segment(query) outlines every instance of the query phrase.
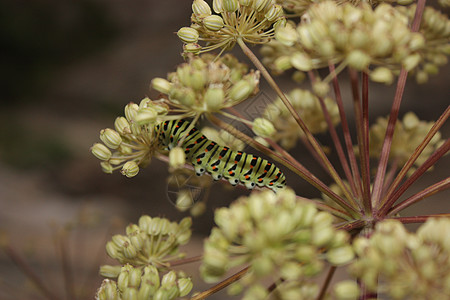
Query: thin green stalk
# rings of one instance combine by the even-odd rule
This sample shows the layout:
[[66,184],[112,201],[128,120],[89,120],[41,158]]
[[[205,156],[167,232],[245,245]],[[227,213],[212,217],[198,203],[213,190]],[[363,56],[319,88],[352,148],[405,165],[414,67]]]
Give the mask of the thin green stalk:
[[303,131],[306,137],[317,153],[322,161],[326,164],[328,170],[329,170],[334,181],[342,188],[345,198],[350,199],[352,197],[346,190],[344,184],[342,180],[327,157],[320,145],[311,133],[290,102],[273,79],[269,73],[263,65],[251,50],[247,46],[241,38],[237,38],[237,42],[246,56],[249,58],[258,69],[274,91],[275,91],[287,108],[292,115]]
[[390,215],[394,215],[399,212],[408,207],[420,201],[437,193],[447,189],[450,185],[450,177],[447,177],[447,178],[428,187],[420,192],[417,193],[401,202],[390,209],[389,214]]

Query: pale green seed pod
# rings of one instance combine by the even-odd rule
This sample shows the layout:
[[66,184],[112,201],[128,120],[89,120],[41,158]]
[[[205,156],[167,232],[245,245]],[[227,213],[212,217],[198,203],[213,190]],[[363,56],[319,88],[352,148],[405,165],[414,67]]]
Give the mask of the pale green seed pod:
[[221,88],[210,87],[205,93],[204,96],[204,101],[209,112],[214,112],[220,110],[223,106],[225,99],[225,95],[223,89]]
[[183,89],[182,91],[180,90],[178,95],[176,99],[178,99],[180,103],[187,107],[192,107],[194,104],[196,99],[194,91],[193,91],[190,89]]
[[239,0],[240,7],[241,6],[247,6],[247,7],[251,5],[252,5],[253,1],[254,0]]
[[196,70],[190,74],[190,79],[189,86],[198,91],[202,90],[207,82],[208,79],[207,76],[203,70],[200,71]]
[[139,287],[141,283],[141,270],[138,268],[134,268],[129,272],[128,281],[128,286],[130,287],[139,288]]
[[352,247],[349,245],[345,245],[345,246],[334,248],[328,251],[326,255],[329,262],[334,265],[338,265],[337,266],[346,264],[353,260],[355,256]]
[[333,288],[335,297],[339,300],[356,300],[359,298],[360,294],[360,289],[357,282],[350,280],[347,280],[336,283]]
[[94,156],[103,161],[109,160],[111,158],[112,154],[110,150],[104,145],[99,143],[95,143],[91,148],[91,151]]
[[140,217],[138,223],[141,231],[147,233],[148,233],[148,230],[151,223],[152,219],[151,217],[147,215],[144,215]]
[[413,69],[420,63],[421,59],[421,58],[420,54],[416,53],[408,56],[403,60],[402,64],[405,69],[405,70],[409,71]]
[[286,26],[277,28],[275,32],[275,38],[284,45],[289,47],[293,45],[297,40],[297,32],[292,26],[288,25]]
[[164,94],[168,94],[172,86],[172,84],[167,80],[163,78],[154,78],[151,82],[151,87],[156,90]]
[[328,94],[330,87],[326,82],[320,81],[316,81],[313,85],[313,89],[316,95],[320,97],[324,97]]
[[194,202],[192,198],[192,194],[191,193],[189,190],[183,190],[177,193],[176,206],[178,210],[183,212],[189,209],[193,206]]
[[277,70],[284,71],[289,69],[292,68],[292,65],[290,61],[290,57],[288,56],[279,56],[274,62],[275,67]]
[[223,28],[224,24],[223,18],[217,15],[212,15],[203,19],[203,25],[208,29],[214,31],[218,31]]
[[190,210],[190,214],[194,217],[198,217],[202,215],[203,215],[206,210],[206,204],[203,202],[197,202],[192,206]]
[[101,167],[103,172],[108,174],[112,174],[114,169],[111,163],[106,161],[102,161],[100,164]]
[[180,297],[183,297],[189,294],[191,291],[193,287],[193,284],[190,278],[180,278],[182,279],[178,279],[177,283],[180,294]]
[[284,15],[282,6],[277,4],[271,6],[269,10],[266,12],[265,17],[269,22],[275,21],[277,19],[283,16]]
[[280,273],[281,277],[285,279],[286,280],[298,280],[303,273],[302,267],[299,263],[295,262],[290,262],[286,263],[281,266]]
[[130,287],[126,287],[124,291],[122,293],[122,299],[125,300],[138,300],[138,293],[137,289]]
[[299,52],[296,52],[291,56],[290,61],[293,67],[299,70],[304,71],[310,71],[313,67],[312,61],[311,60],[307,54]]
[[202,46],[196,43],[188,43],[183,45],[183,51],[187,53],[190,53],[197,54],[202,50]]
[[311,245],[302,245],[298,247],[297,248],[295,252],[295,258],[301,262],[304,263],[308,263],[317,258],[317,248]]
[[225,11],[223,3],[223,0],[213,0],[213,10],[218,14],[220,14]]
[[385,83],[386,84],[390,84],[393,82],[394,78],[392,71],[385,67],[378,67],[370,73],[370,79],[375,82]]
[[271,0],[254,0],[253,3],[253,7],[256,11],[260,12],[261,11],[266,10],[271,3]]
[[123,245],[123,253],[126,258],[131,259],[135,258],[137,255],[137,249],[130,243],[128,243]]
[[100,140],[108,147],[112,149],[117,149],[120,145],[122,143],[122,139],[119,133],[109,128],[100,131]]
[[140,107],[136,104],[134,103],[130,103],[125,106],[125,115],[128,122],[132,122],[134,121],[134,117],[137,115],[139,108]]
[[121,134],[121,135],[125,135],[131,133],[130,126],[130,125],[126,118],[122,117],[117,117],[114,123],[115,130]]
[[211,9],[207,2],[206,2],[203,0],[194,0],[192,6],[192,10],[193,12],[196,16],[201,18],[206,17],[211,15]]
[[349,53],[347,57],[347,61],[349,65],[350,66],[358,70],[362,70],[366,69],[369,65],[371,61],[371,57],[362,51],[358,50],[354,50]]
[[134,119],[135,122],[140,125],[145,125],[151,123],[155,123],[157,118],[158,114],[154,108],[150,107],[146,108],[144,108],[140,109]]
[[177,276],[175,271],[171,271],[166,274],[165,274],[161,280],[161,287],[165,287],[166,288],[176,285],[176,282]]
[[122,175],[124,175],[129,178],[133,177],[137,175],[139,171],[139,167],[136,162],[132,161],[127,161],[123,166],[121,170]]
[[229,96],[229,98],[235,102],[240,102],[246,99],[254,92],[255,88],[253,84],[252,84],[247,80],[243,79],[239,81],[230,89]]
[[225,12],[234,12],[238,9],[239,5],[239,4],[238,0],[222,0],[223,6]]
[[178,30],[177,34],[180,39],[184,42],[188,44],[192,43],[196,43],[198,41],[199,35],[198,31],[193,28],[189,27],[182,27],[182,28]]
[[186,156],[183,149],[180,147],[176,147],[172,149],[171,149],[169,153],[169,165],[174,168],[179,168],[183,166],[186,162]]
[[266,138],[271,136],[276,132],[275,128],[272,123],[268,120],[263,118],[256,118],[253,122],[253,132],[257,135]]
[[101,266],[100,267],[99,274],[104,277],[111,278],[117,278],[120,273],[121,269],[121,266],[103,265]]
[[121,255],[120,253],[121,249],[116,244],[111,241],[109,241],[108,243],[107,241],[106,248],[105,246],[107,254],[112,258],[116,259],[120,257]]

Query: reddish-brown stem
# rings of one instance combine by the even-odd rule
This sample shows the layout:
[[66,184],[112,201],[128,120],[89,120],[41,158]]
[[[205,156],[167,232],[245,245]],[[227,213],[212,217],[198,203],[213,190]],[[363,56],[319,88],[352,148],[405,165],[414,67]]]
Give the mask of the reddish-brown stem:
[[235,282],[241,278],[248,272],[249,268],[250,267],[246,267],[246,268],[231,276],[225,280],[219,283],[213,287],[205,291],[198,294],[196,294],[192,297],[189,299],[193,300],[197,300],[204,299],[213,294],[225,288],[231,284]]
[[333,87],[334,89],[336,102],[338,106],[343,132],[346,148],[350,163],[351,171],[352,169],[353,180],[349,181],[350,185],[352,186],[352,190],[356,190],[358,196],[362,198],[362,185],[359,172],[358,166],[355,155],[353,149],[353,144],[347,120],[340,90],[339,82],[335,73],[335,69],[334,65],[330,64],[329,67],[331,73],[334,74],[333,79]]
[[433,195],[446,189],[450,186],[450,177],[447,177],[447,178],[428,187],[420,192],[415,194],[407,199],[406,199],[393,207],[392,208],[389,212],[389,215],[394,215],[399,212],[413,204]]
[[[339,138],[335,128],[332,122],[331,117],[327,108],[324,100],[322,97],[318,97],[321,108],[328,126],[328,130],[333,141],[337,154],[345,175],[350,186],[353,198],[347,200],[352,202],[353,206],[358,207],[358,205],[355,201],[356,194],[356,190],[354,186],[350,170],[349,165],[344,152]],[[309,71],[308,74],[312,83],[316,82],[315,81],[315,77],[312,71]],[[341,188],[348,189],[347,185],[343,184],[345,185]],[[350,191],[347,192],[350,193]]]
[[[331,175],[334,181],[340,186],[344,186],[344,183],[331,163],[328,159],[322,148],[309,130],[304,122],[300,117],[292,105],[289,100],[276,83],[273,79],[270,74],[259,60],[254,54],[247,46],[242,39],[238,38],[237,42],[246,56],[247,56],[258,69],[271,87],[275,91],[296,121],[304,133],[307,139],[321,159],[325,164]],[[351,196],[344,187],[343,192],[346,198],[351,200]]]
[[[368,194],[365,196],[370,198],[370,172],[369,149],[369,78],[367,72],[362,72],[362,120],[363,130],[362,128],[363,136],[363,152],[361,155],[363,162],[363,168],[366,169],[365,180],[363,177],[363,184],[365,184],[364,191]],[[369,208],[370,212],[372,209],[372,205],[371,201],[368,201]]]
[[[379,208],[382,195],[383,184],[389,156],[392,139],[394,133],[395,125],[398,115],[400,105],[402,100],[408,72],[402,68],[399,75],[397,83],[397,87],[392,106],[385,137],[383,144],[380,158],[374,183],[372,196],[373,202]],[[418,0],[415,15],[411,27],[411,32],[416,32],[419,30],[420,24],[425,6],[426,0]]]
[[337,268],[336,266],[330,266],[329,271],[328,269],[327,275],[320,290],[320,292],[316,299],[318,300],[322,300],[325,295],[326,291],[328,288],[329,284],[330,284],[333,277]]
[[327,186],[302,165],[298,162],[294,164],[286,160],[286,159],[270,149],[257,142],[245,134],[238,130],[237,130],[232,126],[219,119],[213,115],[208,115],[211,122],[223,129],[229,132],[233,135],[247,143],[256,149],[264,153],[275,160],[281,163],[287,167],[316,188],[328,196],[339,205],[347,211],[351,213],[352,215],[357,216],[356,210],[352,207],[343,199],[335,193]]
[[386,176],[385,181],[383,188],[383,193],[389,188],[395,175],[397,171],[398,165],[398,159],[393,159],[395,160],[391,163],[389,171],[388,171]]
[[60,298],[55,295],[46,287],[44,283],[38,275],[33,271],[29,265],[13,248],[8,245],[2,247],[2,248],[6,254],[11,260],[26,276],[32,282],[33,282],[38,289],[46,299],[54,300],[58,300]]
[[342,225],[336,227],[339,229],[341,229],[347,231],[351,231],[351,230],[364,227],[366,224],[366,222],[362,220],[358,220]]
[[402,168],[389,188],[381,204],[383,206],[386,200],[390,198],[394,192],[398,187],[405,176],[419,156],[435,135],[443,125],[446,121],[450,115],[450,105],[447,108],[437,121],[435,123],[427,134],[423,141],[421,143],[415,150],[414,152]]
[[364,210],[367,214],[371,214],[371,209],[372,205],[370,199],[370,173],[368,164],[368,147],[366,147],[366,137],[363,135],[365,134],[364,127],[365,120],[363,115],[358,86],[358,75],[356,71],[350,68],[349,71],[351,82],[353,98],[354,109],[356,125],[358,141],[359,153],[361,165],[362,186],[363,196],[362,194]]
[[442,214],[435,214],[418,216],[404,217],[390,217],[385,219],[390,219],[397,220],[403,223],[403,224],[414,223],[423,223],[427,221],[427,219],[432,218],[437,218],[441,217],[446,218],[450,217],[450,213],[446,213]]
[[399,189],[395,191],[392,195],[381,208],[377,214],[380,217],[385,216],[387,212],[402,194],[424,173],[432,166],[444,155],[449,151],[450,147],[450,139],[447,139],[444,144],[435,151],[400,187]]

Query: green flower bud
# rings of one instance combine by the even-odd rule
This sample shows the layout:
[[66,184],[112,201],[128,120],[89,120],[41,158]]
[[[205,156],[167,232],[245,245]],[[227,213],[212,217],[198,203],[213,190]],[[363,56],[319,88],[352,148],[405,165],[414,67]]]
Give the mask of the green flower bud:
[[207,109],[210,112],[214,112],[220,110],[223,106],[225,98],[225,96],[224,92],[222,88],[218,88],[210,87],[206,92],[204,95],[204,102],[206,103]]
[[191,291],[193,287],[193,284],[190,278],[180,278],[182,279],[178,279],[177,283],[180,294],[180,297],[183,297],[189,294]]
[[182,211],[182,212],[187,210],[193,206],[193,202],[192,195],[190,191],[191,190],[183,190],[179,192],[178,193],[176,201],[176,206],[178,210]]
[[146,299],[152,299],[152,295],[155,293],[156,289],[155,287],[149,284],[148,284],[143,278],[141,287],[139,289],[138,294],[138,298],[139,300]]
[[137,289],[130,287],[126,287],[124,291],[122,293],[122,299],[125,300],[138,300],[138,293]]
[[[168,94],[172,86],[172,85],[168,80],[161,78],[154,78],[151,82],[151,87],[156,90],[164,94]],[[203,0],[199,0],[201,1]]]
[[415,78],[417,83],[419,84],[423,84],[427,82],[428,81],[428,77],[429,77],[427,73],[423,71],[418,71],[416,74]]
[[141,283],[141,270],[138,268],[134,268],[129,272],[128,281],[128,286],[131,287],[139,288],[139,287]]
[[137,175],[139,171],[139,167],[136,162],[132,161],[127,161],[123,166],[121,170],[122,175],[124,175],[129,178],[133,177]]
[[203,215],[206,210],[206,204],[203,202],[197,202],[192,206],[190,210],[190,214],[194,217],[198,217],[202,215]]
[[108,147],[112,149],[117,149],[122,142],[122,139],[119,133],[109,128],[100,131],[100,140]]
[[350,245],[346,245],[341,247],[332,249],[328,251],[326,255],[329,262],[334,265],[342,265],[350,262],[354,257],[354,253],[352,248]]
[[108,255],[112,258],[116,259],[117,258],[121,255],[120,252],[121,249],[114,243],[112,241],[108,241],[106,245],[106,251]]
[[319,247],[323,246],[327,244],[332,240],[334,233],[334,231],[332,227],[326,227],[314,228],[312,238],[312,243],[317,246]]
[[296,52],[291,56],[290,61],[293,67],[294,67],[299,70],[304,71],[310,71],[313,67],[313,65],[311,59],[304,53]]
[[223,6],[225,12],[234,12],[238,9],[239,5],[238,0],[222,0]]
[[295,254],[296,259],[300,260],[299,261],[304,263],[308,263],[315,259],[317,254],[317,249],[314,247],[310,245],[302,245],[298,247],[297,248]]
[[254,85],[249,82],[248,80],[243,79],[239,81],[231,88],[231,89],[229,93],[229,98],[238,103],[248,98],[255,90],[255,89]]
[[405,69],[405,70],[409,71],[413,69],[418,65],[421,60],[421,58],[420,54],[416,53],[408,56],[403,60],[402,64]]
[[271,5],[271,0],[254,0],[253,3],[253,7],[256,11],[260,12],[261,11],[266,10],[269,5],[270,3]]
[[111,278],[117,278],[120,273],[122,267],[120,266],[103,265],[101,266],[100,267],[99,274],[104,277]]
[[321,81],[316,81],[313,85],[313,89],[317,96],[321,97],[325,97],[328,93],[330,88],[328,83]]
[[100,163],[103,173],[104,172],[108,174],[112,174],[114,169],[110,162],[108,162],[104,161]]
[[188,44],[195,43],[198,41],[199,35],[198,31],[190,27],[182,27],[182,28],[178,30],[177,34],[180,39],[184,42]]
[[222,18],[220,16],[216,15],[212,15],[207,17],[203,20],[203,25],[208,29],[214,31],[218,31],[223,28],[224,24],[224,22]]
[[139,108],[140,107],[136,104],[134,103],[130,103],[125,106],[125,114],[126,118],[129,122],[133,122],[136,115],[137,115]]
[[360,293],[360,289],[356,281],[346,280],[336,283],[334,287],[334,293],[337,299],[340,300],[355,300],[359,299]]
[[383,67],[378,67],[370,73],[370,77],[372,81],[377,82],[388,84],[391,84],[393,81],[394,77],[392,73],[392,71],[387,68]]
[[137,249],[130,243],[126,243],[128,244],[124,244],[123,249],[123,253],[126,258],[131,259],[136,257],[137,255]]
[[143,232],[147,233],[149,232],[148,230],[151,223],[152,219],[151,217],[147,215],[144,215],[140,217],[138,222],[140,230]]
[[125,135],[131,133],[130,126],[126,118],[122,117],[117,117],[114,123],[115,130],[121,134],[121,135]]
[[246,7],[250,6],[253,2],[253,0],[239,0],[240,7],[241,6],[246,6]]
[[211,9],[207,2],[206,2],[203,0],[194,0],[192,6],[192,10],[194,14],[198,17],[203,17],[210,16],[212,12],[211,13]]
[[263,118],[256,118],[253,122],[253,128],[252,128],[255,134],[264,138],[266,138],[272,136],[275,132],[275,128],[272,123],[268,120]]
[[254,272],[256,276],[262,277],[267,275],[271,273],[272,272],[274,268],[274,264],[269,257],[265,255],[263,255],[256,257],[251,263],[253,272]]
[[175,271],[171,271],[164,275],[161,281],[161,287],[165,287],[167,288],[172,286],[176,284],[177,275],[176,275]]
[[176,91],[179,93],[177,97],[177,101],[178,99],[180,103],[187,107],[191,107],[194,105],[195,101],[195,92],[190,89],[185,89],[181,90]]
[[218,14],[220,14],[225,11],[224,7],[223,0],[213,0],[213,10]]
[[170,150],[169,155],[169,165],[174,168],[179,168],[183,166],[186,162],[186,156],[184,151],[183,148],[182,148],[178,146]]
[[297,41],[297,32],[292,26],[288,25],[287,26],[278,28],[275,32],[275,38],[284,45],[290,47]]
[[295,280],[299,279],[302,275],[303,271],[301,265],[297,263],[292,262],[288,262],[290,263],[283,264],[280,271],[281,277],[285,279],[286,280]]
[[265,18],[269,21],[271,22],[283,16],[284,15],[282,6],[277,4],[275,4],[269,9],[265,15]]
[[183,51],[186,53],[190,53],[197,54],[202,50],[202,46],[196,43],[188,43],[183,45]]
[[115,300],[119,299],[118,296],[117,286],[116,282],[113,281],[108,279],[104,279],[100,288],[97,292],[96,299],[101,300]]
[[150,107],[146,108],[140,109],[139,110],[137,114],[134,119],[135,122],[140,125],[144,125],[150,123],[155,123],[157,118],[158,114],[154,108]]
[[91,147],[91,151],[94,156],[101,160],[105,161],[110,159],[112,155],[111,151],[104,145],[99,143],[96,143]]
[[290,57],[288,56],[280,56],[282,57],[278,57],[274,62],[275,68],[278,70],[284,71],[289,69],[292,68],[292,65],[290,61]]
[[362,70],[366,69],[369,65],[371,61],[371,60],[370,56],[363,52],[359,50],[354,50],[349,53],[347,57],[347,61],[349,65],[350,66],[358,70]]

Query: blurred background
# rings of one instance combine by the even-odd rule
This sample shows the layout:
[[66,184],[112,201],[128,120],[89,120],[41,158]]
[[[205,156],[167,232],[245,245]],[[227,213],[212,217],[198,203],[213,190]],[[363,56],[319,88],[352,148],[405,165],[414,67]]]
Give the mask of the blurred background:
[[[131,1],[109,0],[0,0],[0,11],[0,241],[9,251],[0,252],[0,299],[46,299],[30,280],[31,273],[39,275],[40,281],[60,299],[91,299],[102,279],[97,275],[100,264],[113,263],[105,254],[104,245],[113,233],[124,233],[124,227],[131,222],[136,223],[140,215],[163,216],[179,221],[186,213],[177,212],[167,195],[167,166],[156,159],[136,177],[131,180],[119,174],[107,175],[101,171],[98,160],[91,155],[89,149],[98,139],[100,129],[112,127],[115,117],[123,114],[123,108],[130,101],[138,102],[146,96],[155,97],[157,93],[149,90],[150,80],[155,77],[164,77],[181,62],[182,46],[175,33],[180,27],[189,25],[191,0],[135,0]],[[449,103],[450,93],[448,87],[450,69],[445,67],[425,85],[417,86],[412,79],[406,88],[404,101],[400,115],[412,109],[423,120],[436,120]],[[215,207],[226,205],[247,191],[224,189],[217,184],[218,189],[213,189],[207,211],[204,215],[195,219],[193,244],[186,251],[190,257],[199,254],[202,240],[209,232]],[[394,88],[374,85],[370,106],[374,117],[388,114]],[[405,214],[417,212],[424,214],[449,211],[448,193],[440,193],[425,203],[421,203]],[[449,158],[444,158],[437,165],[433,174],[427,174],[410,192],[418,191],[439,179],[448,176]],[[287,181],[301,196],[314,197],[320,196],[303,181],[290,180],[288,171]],[[292,154],[308,167],[313,166],[303,148],[299,144]],[[263,83],[261,89],[267,99],[272,99],[273,94]],[[318,178],[326,178],[321,170],[314,170]],[[448,138],[449,125],[440,131]],[[291,88],[287,76],[279,79]],[[213,299],[227,298],[222,294]],[[325,135],[322,139],[325,145],[328,139]],[[194,285],[200,281],[194,276]],[[193,273],[198,265],[192,265]],[[22,265],[22,272],[16,265]]]

